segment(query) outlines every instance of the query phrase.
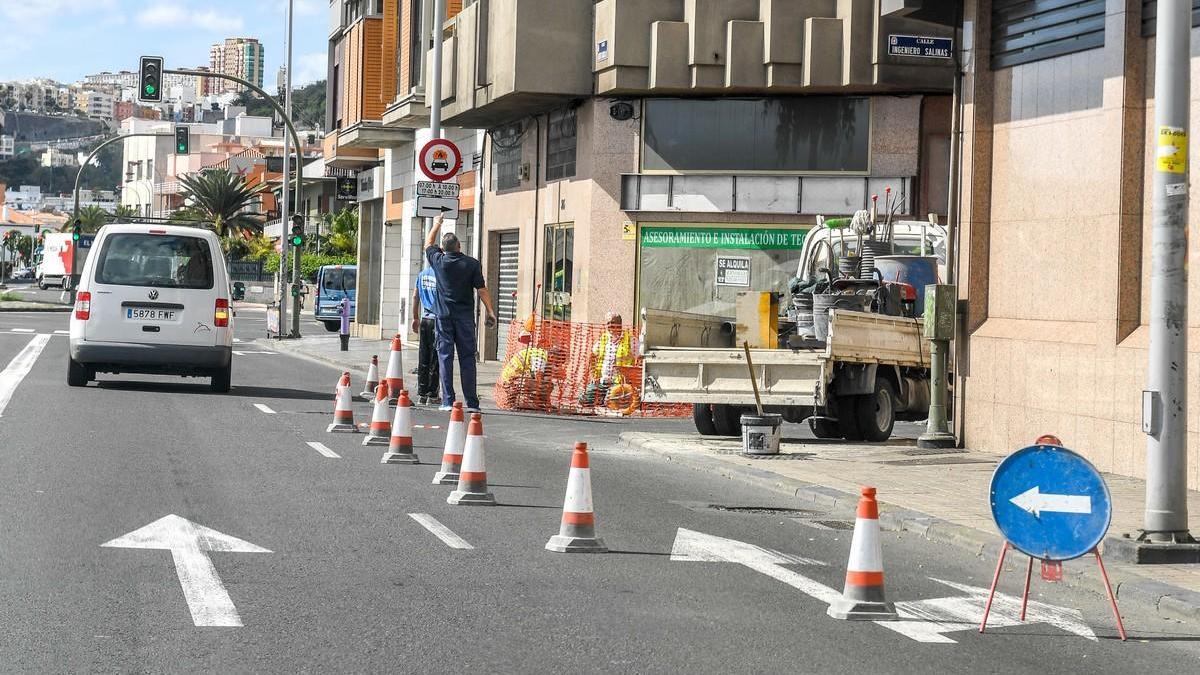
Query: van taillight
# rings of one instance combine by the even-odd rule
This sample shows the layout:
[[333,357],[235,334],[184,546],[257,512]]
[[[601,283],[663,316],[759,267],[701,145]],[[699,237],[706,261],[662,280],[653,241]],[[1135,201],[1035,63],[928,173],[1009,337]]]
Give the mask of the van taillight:
[[91,296],[90,292],[78,292],[76,296],[76,300],[74,308],[74,318],[85,321],[90,318],[90,312]]
[[228,327],[230,314],[229,307],[229,301],[223,298],[219,298],[215,300],[214,321],[216,327]]

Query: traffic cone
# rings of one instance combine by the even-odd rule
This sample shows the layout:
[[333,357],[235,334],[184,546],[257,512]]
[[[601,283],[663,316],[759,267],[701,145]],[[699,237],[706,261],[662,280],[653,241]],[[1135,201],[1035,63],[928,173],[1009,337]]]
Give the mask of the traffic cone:
[[367,436],[362,443],[363,446],[387,445],[390,443],[391,427],[387,398],[387,386],[381,383],[377,386],[373,412]]
[[849,558],[843,596],[829,606],[828,615],[834,618],[848,620],[896,620],[898,616],[893,605],[885,600],[881,540],[878,518],[878,505],[875,498],[876,491],[875,487],[862,487]]
[[454,505],[496,505],[494,495],[488,491],[481,415],[473,412],[468,429],[462,459],[461,471],[456,490],[447,497],[447,503]]
[[364,390],[358,395],[365,400],[372,400],[375,395],[375,390],[379,383],[378,368],[378,355],[372,355]]
[[412,427],[412,405],[407,390],[402,390],[399,396],[395,416],[392,424],[389,451],[381,458],[381,463],[390,464],[419,464],[419,459],[413,450]]
[[396,404],[400,391],[404,389],[403,374],[402,339],[401,334],[396,334],[392,340],[385,379],[388,389],[388,404]]
[[593,510],[589,463],[586,443],[577,442],[572,457],[564,503],[563,514],[559,534],[551,537],[545,546],[547,550],[558,552],[573,552],[596,553],[607,552],[605,545],[595,534],[595,523]]
[[336,389],[334,417],[334,422],[327,427],[327,433],[358,433],[358,429],[353,420],[352,401],[350,390],[350,376],[349,372],[343,372]]
[[456,401],[453,405],[448,426],[441,467],[433,478],[432,484],[442,484],[457,485],[461,466],[466,434],[463,412],[463,405],[462,401]]

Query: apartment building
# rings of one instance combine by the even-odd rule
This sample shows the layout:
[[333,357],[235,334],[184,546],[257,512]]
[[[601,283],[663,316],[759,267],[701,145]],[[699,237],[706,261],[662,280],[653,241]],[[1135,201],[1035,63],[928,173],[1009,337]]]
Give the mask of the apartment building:
[[[732,313],[735,288],[712,291],[715,255],[732,253],[751,258],[754,288],[777,291],[796,271],[798,246],[727,251],[683,245],[693,232],[716,230],[748,235],[775,230],[806,232],[820,215],[846,215],[889,187],[901,197],[903,214],[946,213],[948,160],[953,29],[922,14],[881,17],[872,0],[812,4],[770,0],[483,0],[447,3],[447,15],[434,22],[431,0],[331,0],[325,158],[329,165],[357,172],[361,215],[357,331],[371,337],[406,330],[408,289],[420,268],[424,221],[415,217],[416,149],[429,138],[427,95],[432,27],[439,26],[445,55],[442,77],[444,133],[463,149],[461,218],[452,226],[483,263],[501,313],[500,327],[481,335],[483,356],[502,359],[508,320],[535,311],[566,320],[599,321],[610,310],[634,320],[641,307]],[[913,55],[913,35],[941,50]]]
[[[235,76],[248,81],[261,88],[264,81],[264,47],[257,38],[232,37],[225,39],[223,43],[214,44],[210,49],[210,61],[209,68],[214,72]],[[246,87],[233,82],[211,78],[204,85],[209,90],[205,94],[233,92],[242,93]]]
[[108,120],[113,120],[115,115],[114,104],[114,95],[108,91],[96,89],[81,89],[75,92],[75,110],[93,119]]
[[0,160],[4,160],[11,159],[15,153],[15,144],[14,137],[10,135],[4,134],[0,136]]

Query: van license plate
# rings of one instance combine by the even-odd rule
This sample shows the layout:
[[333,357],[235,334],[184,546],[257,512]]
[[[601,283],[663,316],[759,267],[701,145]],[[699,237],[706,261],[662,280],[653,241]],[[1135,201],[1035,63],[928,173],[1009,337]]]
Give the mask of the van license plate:
[[127,320],[138,321],[163,321],[167,322],[174,321],[176,317],[176,311],[163,309],[149,308],[126,308],[126,316]]

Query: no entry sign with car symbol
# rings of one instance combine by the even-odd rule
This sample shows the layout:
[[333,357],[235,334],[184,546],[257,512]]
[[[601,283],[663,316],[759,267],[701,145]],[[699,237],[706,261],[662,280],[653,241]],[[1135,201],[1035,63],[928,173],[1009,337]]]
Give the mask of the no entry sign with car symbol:
[[461,167],[461,153],[454,143],[446,139],[432,139],[423,146],[419,155],[419,162],[423,173],[433,181],[443,182],[456,175]]

